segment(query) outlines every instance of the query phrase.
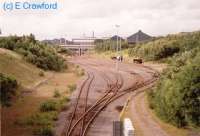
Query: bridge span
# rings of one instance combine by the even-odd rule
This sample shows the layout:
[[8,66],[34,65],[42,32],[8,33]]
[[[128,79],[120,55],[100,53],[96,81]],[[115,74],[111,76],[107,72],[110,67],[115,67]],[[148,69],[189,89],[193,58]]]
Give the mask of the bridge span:
[[80,55],[81,55],[85,52],[90,50],[94,50],[95,45],[94,44],[90,45],[92,44],[85,45],[87,44],[81,44],[83,45],[79,44],[73,44],[69,45],[61,45],[59,46],[67,49],[70,49],[71,51],[75,51],[74,52],[79,54]]

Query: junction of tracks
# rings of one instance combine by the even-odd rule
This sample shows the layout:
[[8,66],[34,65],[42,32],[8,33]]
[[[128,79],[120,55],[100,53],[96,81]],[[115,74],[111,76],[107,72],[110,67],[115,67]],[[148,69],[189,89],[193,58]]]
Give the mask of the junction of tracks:
[[73,57],[70,62],[80,66],[85,70],[85,75],[83,80],[79,81],[76,91],[74,91],[71,97],[71,101],[68,106],[67,110],[61,113],[57,122],[55,131],[57,136],[113,136],[113,121],[119,120],[119,116],[120,112],[116,107],[123,106],[129,96],[133,93],[139,93],[141,89],[151,85],[157,80],[158,76],[158,72],[151,68],[140,64],[135,64],[121,63],[120,61],[118,70],[115,68],[116,62],[112,60],[104,60],[86,56],[79,57]]

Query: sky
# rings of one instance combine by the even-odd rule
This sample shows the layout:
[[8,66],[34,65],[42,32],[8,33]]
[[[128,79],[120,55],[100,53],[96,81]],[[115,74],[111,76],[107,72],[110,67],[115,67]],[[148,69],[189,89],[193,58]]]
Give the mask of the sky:
[[[116,34],[118,32],[119,36],[127,37],[136,32],[140,29],[144,32],[150,35],[155,36],[165,35],[173,33],[193,31],[200,30],[200,0],[51,0],[27,0],[25,1],[50,2],[58,2],[58,10],[51,11],[47,10],[36,10],[32,11],[28,10],[14,11],[3,11],[3,3],[7,0],[0,0],[0,28],[2,32],[2,35],[26,35],[32,33],[36,36],[37,39],[48,39],[59,38],[63,37],[67,39],[76,38],[84,36],[92,36],[92,32],[94,31],[96,37],[109,37]],[[117,29],[115,26],[116,24],[121,26]],[[14,2],[16,0],[9,0]]]

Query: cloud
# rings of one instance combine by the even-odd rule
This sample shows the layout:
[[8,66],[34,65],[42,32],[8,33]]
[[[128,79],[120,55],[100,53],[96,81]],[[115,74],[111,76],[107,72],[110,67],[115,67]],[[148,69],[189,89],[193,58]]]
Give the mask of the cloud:
[[161,35],[170,33],[174,33],[182,31],[192,31],[200,29],[200,0],[156,0],[152,1],[146,0],[142,0],[138,1],[134,0],[67,0],[57,0],[59,4],[59,10],[55,11],[34,11],[6,12],[1,11],[0,22],[0,27],[5,35],[14,34],[20,34],[18,35],[33,33],[35,34],[37,38],[41,39],[59,37],[67,37],[69,38],[82,36],[84,32],[87,36],[91,36],[92,31],[96,31],[95,32],[97,36],[110,36],[116,34],[115,24],[120,24],[120,34],[123,36],[128,36],[133,33],[141,29],[146,32],[152,35]]

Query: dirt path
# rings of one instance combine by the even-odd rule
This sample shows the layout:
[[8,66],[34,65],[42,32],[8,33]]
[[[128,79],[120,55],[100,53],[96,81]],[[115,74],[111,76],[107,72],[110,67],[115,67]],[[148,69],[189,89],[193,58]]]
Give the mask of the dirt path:
[[140,129],[138,130],[142,132],[138,135],[136,136],[168,136],[168,134],[153,120],[148,110],[148,109],[145,98],[145,92],[142,92],[137,95],[133,97],[132,98],[130,105],[130,110],[132,117],[133,120],[136,124],[138,128],[135,129]]

